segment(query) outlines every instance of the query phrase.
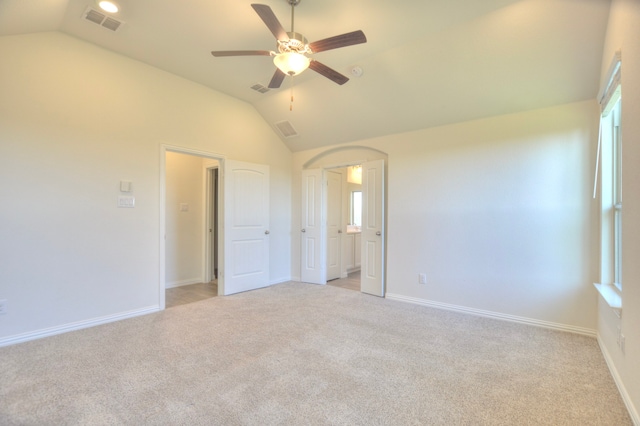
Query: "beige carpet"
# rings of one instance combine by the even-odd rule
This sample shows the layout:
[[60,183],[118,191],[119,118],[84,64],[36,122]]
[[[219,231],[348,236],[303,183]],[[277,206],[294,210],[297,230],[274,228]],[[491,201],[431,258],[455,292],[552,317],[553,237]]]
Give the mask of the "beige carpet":
[[248,425],[327,425],[627,425],[632,424],[594,338],[390,301],[335,287],[288,283],[233,296],[214,298],[155,314],[0,349],[0,425],[101,425],[105,424]]

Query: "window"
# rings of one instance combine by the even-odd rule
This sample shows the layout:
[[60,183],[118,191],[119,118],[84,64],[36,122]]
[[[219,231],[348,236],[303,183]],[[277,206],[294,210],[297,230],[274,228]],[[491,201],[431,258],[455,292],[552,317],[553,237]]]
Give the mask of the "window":
[[[619,56],[612,66],[608,84],[604,91],[601,100],[602,113],[600,121],[601,128],[600,139],[601,179],[601,267],[600,286],[596,286],[613,308],[621,308],[621,293],[623,284],[622,269],[622,232],[623,210],[622,196],[623,192],[622,173],[622,139],[621,104],[620,63]],[[604,293],[610,293],[608,298]]]
[[601,117],[601,147],[602,169],[601,192],[601,282],[607,284],[613,284],[621,291],[622,285],[622,165],[622,138],[620,117],[621,113],[621,97],[619,93],[611,98]]
[[362,191],[351,191],[351,203],[350,221],[352,225],[361,226],[362,222]]
[[609,123],[606,130],[610,133],[608,139],[610,143],[608,147],[602,147],[610,151],[610,164],[606,167],[610,173],[611,189],[611,199],[607,200],[609,208],[613,215],[610,226],[612,227],[611,232],[613,236],[612,256],[613,282],[616,287],[621,290],[622,286],[622,257],[621,253],[622,249],[622,157],[621,130],[620,121],[621,105],[621,101],[619,96],[609,115]]

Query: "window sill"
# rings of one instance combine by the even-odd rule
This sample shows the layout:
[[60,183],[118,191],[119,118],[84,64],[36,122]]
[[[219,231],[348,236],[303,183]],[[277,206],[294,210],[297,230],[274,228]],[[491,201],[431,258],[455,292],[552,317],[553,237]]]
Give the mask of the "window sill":
[[604,284],[600,284],[594,283],[594,286],[609,306],[613,309],[615,314],[619,317],[621,317],[622,309],[622,304],[621,297],[617,289],[612,285]]

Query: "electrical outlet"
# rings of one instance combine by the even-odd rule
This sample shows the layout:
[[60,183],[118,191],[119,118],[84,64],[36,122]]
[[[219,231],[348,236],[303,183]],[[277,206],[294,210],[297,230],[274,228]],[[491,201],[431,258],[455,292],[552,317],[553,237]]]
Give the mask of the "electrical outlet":
[[419,284],[426,284],[427,282],[427,278],[425,273],[420,273],[418,279],[419,277]]
[[1,301],[0,299],[0,314],[6,314],[7,312],[7,301],[6,299],[2,299]]

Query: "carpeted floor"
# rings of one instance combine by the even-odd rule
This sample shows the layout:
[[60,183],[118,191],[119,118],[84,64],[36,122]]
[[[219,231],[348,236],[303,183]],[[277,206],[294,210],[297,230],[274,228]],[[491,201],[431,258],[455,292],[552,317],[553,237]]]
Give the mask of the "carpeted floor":
[[385,300],[336,287],[286,283],[255,291],[178,306],[158,313],[0,349],[0,425],[167,425],[418,425],[628,425],[632,424],[594,338]]

